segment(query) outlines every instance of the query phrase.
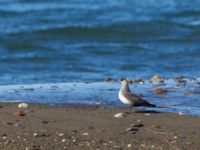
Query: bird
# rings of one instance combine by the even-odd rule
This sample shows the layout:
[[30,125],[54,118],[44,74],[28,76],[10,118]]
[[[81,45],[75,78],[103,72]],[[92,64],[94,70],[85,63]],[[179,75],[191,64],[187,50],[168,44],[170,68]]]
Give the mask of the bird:
[[141,106],[152,107],[156,107],[156,105],[152,104],[138,96],[138,95],[132,93],[129,87],[129,85],[127,79],[122,79],[120,80],[121,84],[121,87],[119,91],[119,100],[123,103],[129,105],[131,107],[137,107]]

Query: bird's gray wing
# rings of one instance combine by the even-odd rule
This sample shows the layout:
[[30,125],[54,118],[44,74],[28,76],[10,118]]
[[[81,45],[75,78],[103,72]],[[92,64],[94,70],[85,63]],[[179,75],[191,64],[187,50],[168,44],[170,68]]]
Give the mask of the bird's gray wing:
[[133,106],[153,106],[153,104],[151,104],[147,101],[143,99],[137,95],[130,92],[126,92],[125,94],[127,98],[131,101]]

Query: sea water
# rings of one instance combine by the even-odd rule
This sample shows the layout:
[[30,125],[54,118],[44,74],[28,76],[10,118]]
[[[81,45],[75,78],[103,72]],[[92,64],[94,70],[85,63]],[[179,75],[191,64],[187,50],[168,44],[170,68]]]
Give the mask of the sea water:
[[[192,1],[188,0],[181,1],[177,0],[74,0],[31,0],[27,1],[23,0],[0,0],[0,84],[1,98],[8,101],[15,100],[27,100],[33,102],[60,103],[66,103],[70,94],[76,94],[76,98],[75,102],[82,102],[94,103],[98,100],[106,104],[110,104],[117,105],[116,96],[117,90],[120,86],[117,82],[111,86],[114,91],[108,89],[106,84],[100,91],[102,84],[97,83],[105,77],[110,77],[116,80],[122,77],[150,79],[154,74],[158,74],[166,78],[171,79],[176,76],[183,75],[189,78],[198,78],[200,74],[200,0],[195,0]],[[169,107],[175,111],[180,106],[183,111],[193,112],[199,114],[198,107],[200,103],[197,95],[186,97],[180,93],[181,99],[171,92],[165,102],[172,101],[177,105]],[[15,88],[19,89],[21,85],[38,85],[38,83],[44,83],[46,88],[30,92],[24,92],[20,90],[13,95],[10,95]],[[145,94],[146,98],[161,104],[165,101],[158,97],[154,99],[151,92],[148,94],[149,89],[142,86],[143,87],[138,89],[138,93]],[[83,85],[90,89],[94,86],[98,89],[92,94],[88,91],[88,96],[83,96],[84,90],[77,90]],[[52,84],[59,83],[64,85],[53,92],[48,87]],[[79,83],[75,93],[71,92],[65,93],[65,89],[71,89],[74,83]],[[83,82],[93,82],[86,86]],[[196,109],[189,109],[194,106]],[[172,100],[170,94],[174,96]],[[194,88],[192,84],[190,89]],[[198,89],[199,85],[194,87]],[[7,92],[3,93],[5,88]]]

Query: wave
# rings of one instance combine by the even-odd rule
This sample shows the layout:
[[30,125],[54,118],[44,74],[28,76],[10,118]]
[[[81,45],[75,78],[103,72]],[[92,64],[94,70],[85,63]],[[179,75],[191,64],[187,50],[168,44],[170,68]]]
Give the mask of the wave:
[[[169,30],[174,30],[178,29],[182,30],[187,29],[193,29],[193,25],[188,25],[172,22],[160,20],[150,20],[152,21],[134,22],[107,24],[102,24],[98,23],[92,24],[76,23],[72,24],[60,25],[62,24],[48,25],[49,24],[43,25],[38,25],[33,24],[33,26],[29,28],[28,26],[24,29],[20,29],[20,27],[17,31],[16,28],[12,30],[2,31],[5,34],[17,35],[24,34],[53,35],[57,36],[61,35],[66,36],[70,35],[71,36],[83,35],[84,37],[87,33],[87,36],[93,35],[99,36],[97,35],[117,36],[115,35],[134,37],[139,37],[137,38],[148,36],[154,36],[165,35],[169,33]],[[165,30],[162,29],[167,29]]]

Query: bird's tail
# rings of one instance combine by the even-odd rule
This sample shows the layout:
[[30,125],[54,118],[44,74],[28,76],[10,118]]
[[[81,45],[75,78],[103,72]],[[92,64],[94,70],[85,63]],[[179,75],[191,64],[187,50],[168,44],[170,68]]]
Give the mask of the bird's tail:
[[148,103],[148,105],[146,106],[151,107],[156,107],[156,105],[154,104]]

